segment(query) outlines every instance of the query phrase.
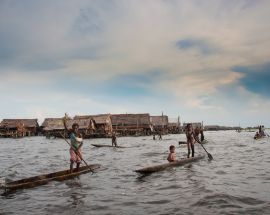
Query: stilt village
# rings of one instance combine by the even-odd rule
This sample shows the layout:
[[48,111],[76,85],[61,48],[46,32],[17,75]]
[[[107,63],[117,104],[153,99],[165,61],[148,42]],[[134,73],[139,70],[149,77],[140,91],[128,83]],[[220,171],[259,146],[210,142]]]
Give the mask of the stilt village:
[[[165,135],[168,134],[178,134],[182,133],[187,123],[181,123],[180,117],[171,119],[166,115],[152,116],[148,113],[140,113],[138,114],[110,114],[88,115],[76,115],[73,117],[68,117],[67,122],[68,128],[71,128],[73,123],[77,123],[84,138],[107,138],[111,137],[113,132],[118,136],[143,136],[159,134]],[[63,123],[63,118],[45,118],[41,124],[38,123],[38,119],[3,119],[0,124],[0,137],[5,138],[17,138],[33,136],[46,136],[47,138],[54,137],[61,137],[60,133],[65,134],[65,129]],[[214,125],[208,125],[204,126],[202,122],[192,122],[193,126],[203,127],[205,131],[210,130],[216,131],[219,130],[236,130],[241,128],[235,127],[229,127]]]

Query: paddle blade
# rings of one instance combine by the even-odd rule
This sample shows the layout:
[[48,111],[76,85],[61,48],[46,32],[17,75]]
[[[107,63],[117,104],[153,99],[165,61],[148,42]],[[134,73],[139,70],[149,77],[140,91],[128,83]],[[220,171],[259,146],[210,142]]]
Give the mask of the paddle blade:
[[208,155],[209,160],[213,160],[213,158],[211,154],[209,153],[207,153]]

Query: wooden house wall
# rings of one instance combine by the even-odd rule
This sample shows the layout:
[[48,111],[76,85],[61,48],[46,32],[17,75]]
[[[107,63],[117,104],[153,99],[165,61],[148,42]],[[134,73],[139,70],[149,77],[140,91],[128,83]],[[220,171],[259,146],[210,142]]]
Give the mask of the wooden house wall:
[[37,119],[4,119],[0,124],[1,136],[6,137],[19,137],[30,136],[34,136],[38,134],[39,125],[38,124]]
[[93,119],[95,122],[95,129],[92,134],[93,137],[110,137],[112,134],[112,127],[111,118],[110,114],[101,114],[99,115],[89,115],[79,116],[75,116],[74,119],[78,119],[89,118]]
[[132,135],[130,136],[137,135],[148,135],[151,133],[150,124],[150,115],[148,114],[113,114],[112,116],[111,114],[112,126],[113,130],[120,135],[125,136]]

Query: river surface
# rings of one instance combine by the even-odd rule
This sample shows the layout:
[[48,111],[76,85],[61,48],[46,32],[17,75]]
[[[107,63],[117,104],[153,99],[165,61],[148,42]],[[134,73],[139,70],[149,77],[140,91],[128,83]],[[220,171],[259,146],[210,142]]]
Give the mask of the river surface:
[[[206,132],[205,137],[209,142],[204,145],[215,159],[209,162],[207,156],[202,160],[184,166],[172,168],[143,177],[132,171],[142,167],[165,163],[169,146],[174,143],[178,158],[186,157],[187,151],[186,147],[179,147],[177,143],[185,139],[184,134],[163,136],[163,140],[153,140],[151,136],[143,137],[128,137],[118,138],[118,144],[122,146],[130,146],[130,148],[96,148],[90,144],[111,144],[110,139],[92,139],[84,141],[83,151],[84,159],[90,164],[97,163],[102,165],[102,169],[94,174],[90,173],[81,175],[77,178],[60,182],[51,182],[46,185],[34,188],[22,190],[0,197],[0,214],[109,214],[241,214],[270,214],[270,142],[267,138],[257,141],[253,140],[254,133],[246,132],[238,133],[234,131],[219,131],[217,132]],[[0,176],[11,180],[15,180],[69,168],[69,156],[67,143],[61,139],[47,139],[43,137],[31,137],[20,139],[0,139],[0,155],[1,159]],[[196,155],[205,153],[200,145],[195,144]]]

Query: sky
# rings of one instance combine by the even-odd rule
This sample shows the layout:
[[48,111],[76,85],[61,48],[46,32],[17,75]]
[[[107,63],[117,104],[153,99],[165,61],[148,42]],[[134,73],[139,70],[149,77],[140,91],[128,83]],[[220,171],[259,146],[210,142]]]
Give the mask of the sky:
[[9,118],[38,118],[40,123],[47,117],[63,117],[65,112],[72,116],[80,114],[123,113],[148,113],[155,115],[167,114],[174,121],[179,115],[182,122],[193,122],[202,121],[206,124],[251,126],[264,125],[270,128],[270,1],[266,0],[113,0],[87,0],[83,1],[63,0],[0,0],[0,119]]

